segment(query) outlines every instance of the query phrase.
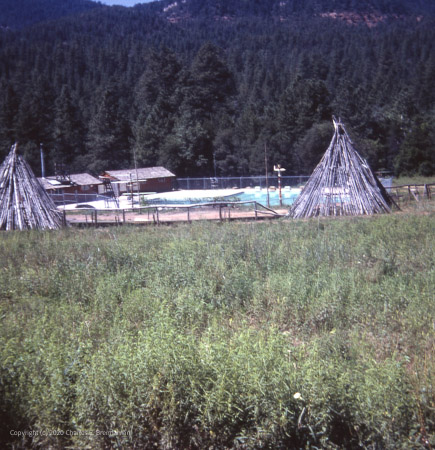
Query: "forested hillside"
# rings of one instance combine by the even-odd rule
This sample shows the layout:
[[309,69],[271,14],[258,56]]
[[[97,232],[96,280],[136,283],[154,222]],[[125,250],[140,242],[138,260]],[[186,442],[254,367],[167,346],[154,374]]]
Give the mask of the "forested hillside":
[[[45,17],[50,20],[28,26],[25,19],[0,30],[0,158],[4,156],[14,141],[19,140],[21,151],[39,173],[38,147],[44,143],[49,171],[53,171],[55,163],[64,163],[72,171],[130,167],[135,152],[139,165],[163,165],[180,176],[243,175],[264,173],[264,145],[267,144],[270,164],[279,163],[291,174],[309,173],[325,150],[332,134],[331,115],[341,116],[351,133],[356,146],[375,168],[391,169],[397,174],[435,174],[435,6],[429,0],[306,1],[244,0],[188,0],[181,2],[161,1],[129,8],[101,6],[88,10],[89,2],[78,0],[63,0],[71,9],[71,14]],[[52,0],[38,0],[42,17]],[[2,10],[16,1],[1,0]]]
[[4,0],[0,0],[0,27],[4,28],[19,29],[40,22],[57,19],[66,16],[73,15],[95,9],[101,7],[101,5],[89,0]]

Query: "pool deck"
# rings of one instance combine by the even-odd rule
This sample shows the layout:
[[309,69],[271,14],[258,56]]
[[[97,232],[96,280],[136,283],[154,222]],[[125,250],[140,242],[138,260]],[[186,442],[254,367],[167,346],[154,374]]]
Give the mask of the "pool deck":
[[137,225],[167,224],[200,221],[243,221],[272,219],[284,216],[288,211],[288,199],[283,198],[284,206],[276,206],[266,207],[267,198],[257,198],[263,192],[250,188],[248,198],[240,199],[245,190],[236,189],[174,191],[158,194],[151,194],[143,196],[143,205],[139,206],[137,199],[126,196],[119,197],[117,205],[103,200],[86,203],[69,205],[59,208],[64,210],[65,218],[71,225],[84,227],[89,226]]

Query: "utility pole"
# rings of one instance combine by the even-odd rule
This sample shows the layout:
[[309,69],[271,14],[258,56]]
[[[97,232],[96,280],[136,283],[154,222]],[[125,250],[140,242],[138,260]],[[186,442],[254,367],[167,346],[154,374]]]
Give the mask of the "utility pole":
[[[135,170],[136,174],[137,190],[139,205],[140,203],[140,193],[139,184],[138,171],[137,164],[135,147],[133,145],[133,153]],[[133,192],[133,189],[132,190]]]
[[134,208],[133,191],[133,187],[132,174],[131,172],[129,173],[130,177],[130,187],[131,201],[131,205],[132,209]]
[[44,156],[43,147],[43,143],[40,143],[40,150],[41,168],[41,174],[42,178],[45,178],[45,171]]
[[266,184],[267,202],[267,207],[270,207],[269,191],[268,172],[267,153],[267,146],[266,141],[264,145],[265,161],[265,166]]

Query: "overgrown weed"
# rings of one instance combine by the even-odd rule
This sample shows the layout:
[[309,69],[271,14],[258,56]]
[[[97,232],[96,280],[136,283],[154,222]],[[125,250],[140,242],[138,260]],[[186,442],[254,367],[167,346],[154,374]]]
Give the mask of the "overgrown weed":
[[[370,218],[239,224],[196,223],[168,228],[82,230],[66,230],[56,233],[3,233],[0,237],[0,321],[0,402],[3,443],[17,447],[44,447],[217,448],[414,448],[435,444],[435,398],[433,389],[435,326],[434,215],[403,214]],[[44,436],[40,433],[20,441],[9,435],[12,430],[60,430],[64,434]]]

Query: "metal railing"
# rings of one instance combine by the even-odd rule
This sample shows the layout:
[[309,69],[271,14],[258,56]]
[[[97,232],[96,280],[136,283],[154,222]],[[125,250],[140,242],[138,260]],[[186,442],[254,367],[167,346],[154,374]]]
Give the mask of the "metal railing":
[[67,193],[49,193],[48,191],[50,197],[58,207],[60,205],[65,205],[79,203],[84,203],[91,202],[99,200],[111,200],[110,197],[95,193],[91,194]]
[[[182,190],[205,189],[229,189],[233,188],[242,189],[249,187],[256,188],[254,187],[266,188],[266,176],[241,176],[243,177],[191,178],[177,178],[177,188]],[[281,185],[295,187],[305,183],[310,177],[305,175],[301,175],[299,176],[281,176]],[[268,176],[268,183],[269,187],[273,186],[278,187],[278,176]]]
[[[226,189],[230,189],[235,188],[240,189],[260,187],[262,189],[266,188],[266,176],[246,176],[244,177],[229,177],[207,178],[177,178],[176,187],[181,190]],[[54,201],[56,205],[66,205],[76,203],[85,203],[100,200],[110,201],[112,198],[107,195],[103,195],[95,193],[90,194],[76,193],[48,193]],[[306,175],[300,175],[298,176],[281,176],[281,187],[287,186],[294,187],[303,185],[310,177]],[[269,187],[278,187],[278,176],[270,176],[267,183]],[[379,179],[387,189],[393,189],[391,178]]]

